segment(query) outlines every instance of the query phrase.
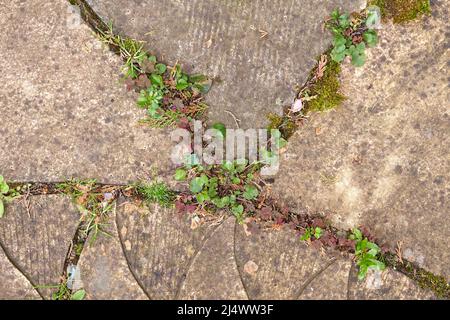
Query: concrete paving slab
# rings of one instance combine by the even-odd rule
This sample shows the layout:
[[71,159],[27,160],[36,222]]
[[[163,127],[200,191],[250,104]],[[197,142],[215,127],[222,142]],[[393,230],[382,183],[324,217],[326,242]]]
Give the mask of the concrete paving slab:
[[141,1],[107,0],[89,0],[88,2],[105,21],[112,21],[119,31],[134,38],[147,41],[149,49],[157,54],[170,64],[181,63],[187,71],[205,74],[213,78],[215,83],[206,100],[211,107],[209,116],[212,122],[221,121],[231,128],[235,127],[234,119],[225,110],[231,111],[241,121],[241,128],[258,128],[266,126],[266,115],[271,112],[281,113],[283,106],[292,104],[295,94],[294,85],[304,83],[315,62],[315,58],[326,49],[330,42],[328,33],[322,31],[322,22],[336,6],[353,11],[365,6],[365,0],[312,0],[308,1],[298,0],[219,1],[213,0],[147,0]]
[[447,244],[450,237],[450,206],[448,201],[450,188],[449,135],[450,127],[448,71],[449,54],[448,25],[449,13],[444,1],[433,1],[433,15],[420,21],[402,26],[385,25],[380,32],[381,44],[368,51],[369,57],[365,66],[357,69],[345,64],[342,77],[343,91],[349,98],[340,109],[324,114],[314,114],[306,125],[291,139],[273,189],[275,194],[294,207],[308,207],[311,212],[324,212],[337,227],[348,228],[365,225],[383,242],[393,249],[401,242],[404,257],[437,274],[441,274],[450,279],[450,255]]
[[2,248],[0,248],[0,300],[32,300],[41,299],[40,295],[27,279],[11,262],[6,255]]
[[203,247],[194,259],[184,282],[179,298],[198,300],[204,299],[215,300],[244,300],[248,298],[238,271],[234,256],[234,242],[235,218],[229,218],[219,226],[205,243]]
[[0,130],[0,172],[10,180],[57,181],[73,177],[82,178],[97,178],[104,182],[115,183],[148,178],[152,169],[157,167],[162,176],[172,174],[170,158],[170,140],[165,132],[142,127],[136,123],[144,116],[144,112],[136,107],[136,94],[127,92],[123,84],[119,82],[121,59],[102,47],[66,0],[46,2],[11,0],[0,5],[0,44],[0,67],[2,74],[0,85],[0,116],[2,123]]
[[7,206],[6,214],[0,221],[0,242],[7,255],[15,265],[37,289],[44,298],[48,299],[57,289],[43,287],[59,285],[64,269],[64,262],[79,222],[80,214],[68,197],[50,195],[48,196],[34,196],[29,198],[29,204],[22,200],[13,202]]
[[201,227],[192,231],[190,218],[186,216],[181,217],[172,209],[167,209],[155,206],[141,208],[131,203],[119,204],[117,215],[117,224],[128,263],[135,277],[151,299],[175,299],[179,293],[193,260],[215,227]]
[[91,300],[147,300],[147,296],[134,277],[129,267],[123,251],[124,249],[117,229],[116,218],[116,213],[117,207],[110,213],[105,231],[111,236],[100,235],[94,242],[91,237],[86,244],[77,265],[80,271],[81,279],[81,283],[77,286],[86,290],[86,299]]

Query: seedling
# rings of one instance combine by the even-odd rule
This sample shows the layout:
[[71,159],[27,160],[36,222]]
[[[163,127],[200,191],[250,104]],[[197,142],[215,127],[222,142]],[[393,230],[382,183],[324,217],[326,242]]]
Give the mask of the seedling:
[[307,227],[305,230],[304,234],[301,236],[300,240],[305,241],[309,241],[312,239],[316,239],[316,240],[320,239],[323,233],[323,230],[319,227]]
[[359,280],[363,280],[366,276],[369,269],[377,270],[381,271],[385,269],[385,265],[382,261],[378,260],[379,255],[381,251],[379,247],[374,243],[369,241],[362,233],[358,228],[354,228],[349,238],[355,241],[355,254],[356,262],[359,267],[358,278]]
[[239,222],[243,222],[246,212],[246,205],[257,199],[260,193],[256,180],[258,177],[258,172],[261,167],[261,163],[254,163],[250,164],[246,161],[225,161],[220,165],[215,165],[203,166],[195,162],[187,164],[182,168],[177,169],[175,175],[175,179],[179,181],[187,181],[189,185],[189,190],[193,196],[183,195],[178,198],[176,207],[187,210],[194,204],[201,208],[206,210],[229,209]]

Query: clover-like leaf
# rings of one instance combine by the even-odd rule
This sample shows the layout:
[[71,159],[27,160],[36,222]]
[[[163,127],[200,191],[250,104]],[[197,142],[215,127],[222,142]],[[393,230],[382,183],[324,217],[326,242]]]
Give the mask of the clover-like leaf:
[[72,294],[71,299],[72,300],[82,300],[84,299],[86,294],[85,290],[81,289]]
[[181,168],[176,170],[174,178],[178,181],[182,181],[186,180],[187,175],[187,171],[185,169],[181,169]]
[[160,75],[164,74],[166,72],[167,68],[167,66],[165,64],[159,63],[155,65],[156,72]]
[[377,45],[378,41],[378,37],[376,31],[374,30],[368,30],[363,34],[363,38],[369,47],[373,47]]
[[245,190],[243,194],[244,198],[248,200],[253,200],[257,198],[259,194],[259,193],[258,189],[254,186],[250,185],[246,185],[245,188]]

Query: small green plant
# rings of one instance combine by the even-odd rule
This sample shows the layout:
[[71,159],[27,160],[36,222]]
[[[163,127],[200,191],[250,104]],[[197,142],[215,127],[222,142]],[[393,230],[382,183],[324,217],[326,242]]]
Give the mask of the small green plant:
[[115,204],[116,194],[117,187],[105,186],[99,186],[96,184],[96,180],[72,180],[67,182],[56,185],[57,190],[65,194],[70,196],[82,215],[81,220],[83,223],[83,230],[85,238],[86,237],[91,234],[90,242],[91,246],[94,243],[100,234],[107,236],[111,236],[106,230],[107,222],[109,215]]
[[366,47],[375,47],[378,41],[377,31],[368,28],[374,21],[374,12],[369,12],[365,14],[355,14],[351,15],[347,13],[341,13],[336,8],[331,15],[331,19],[326,22],[326,26],[333,33],[333,48],[330,55],[333,60],[339,63],[343,61],[346,56],[350,56],[352,60],[352,65],[359,67],[365,64],[366,58],[366,54],[365,53]]
[[11,189],[7,183],[2,175],[0,175],[0,217],[1,219],[4,215],[5,211],[5,203],[7,203],[15,199],[19,195],[15,190]]
[[366,276],[369,269],[377,270],[381,271],[385,269],[385,264],[378,259],[381,251],[379,247],[374,243],[369,241],[362,233],[358,228],[354,228],[349,238],[355,241],[355,254],[356,262],[359,268],[358,277],[359,280],[363,280]]
[[173,205],[175,198],[175,193],[171,190],[169,188],[165,183],[161,182],[155,182],[151,183],[142,183],[138,184],[135,188],[136,192],[143,197],[144,200],[148,203],[157,203],[164,207],[170,207]]
[[[261,167],[261,163],[255,163],[249,164],[247,160],[241,161],[225,161],[220,165],[216,165],[202,166],[196,162],[185,165],[185,167],[177,169],[175,175],[175,179],[179,181],[188,181],[190,191],[194,197],[195,202],[203,209],[229,209],[237,219],[241,223],[244,219],[246,205],[257,199],[260,193],[258,186],[255,182],[258,176],[258,172]],[[189,206],[190,197],[183,199],[179,199],[178,207],[185,208]]]
[[202,100],[201,94],[205,94],[211,89],[212,81],[207,77],[200,74],[189,75],[183,72],[180,65],[170,67],[163,63],[157,61],[156,56],[149,54],[144,48],[144,42],[139,41],[114,34],[112,24],[110,24],[107,32],[100,32],[100,39],[105,43],[115,48],[119,51],[125,62],[123,71],[128,89],[140,92],[137,102],[138,106],[147,110],[147,117],[140,122],[158,128],[175,126],[184,120],[198,119],[205,113],[207,106]]
[[323,230],[319,227],[307,227],[305,230],[304,234],[302,235],[300,239],[303,241],[308,241],[315,237],[316,240],[320,239],[323,233]]

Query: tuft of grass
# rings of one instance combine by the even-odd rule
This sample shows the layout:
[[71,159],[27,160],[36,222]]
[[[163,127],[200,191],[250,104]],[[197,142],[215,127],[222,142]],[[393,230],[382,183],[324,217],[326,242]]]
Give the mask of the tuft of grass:
[[[315,82],[308,90],[308,95],[315,98],[305,101],[305,107],[304,111],[305,113],[313,111],[326,111],[337,107],[347,98],[339,92],[340,86],[339,75],[341,71],[340,63],[331,59],[329,51],[327,57],[328,63],[322,77]],[[313,74],[316,72],[314,69]]]
[[381,13],[383,17],[388,19],[392,19],[394,23],[402,23],[414,20],[426,14],[431,14],[431,9],[430,0],[371,0],[368,5],[376,5],[381,9]]
[[148,203],[156,203],[164,207],[170,207],[173,205],[175,198],[175,194],[164,182],[160,182],[147,183],[149,184],[142,183],[138,184],[135,188],[136,192]]

